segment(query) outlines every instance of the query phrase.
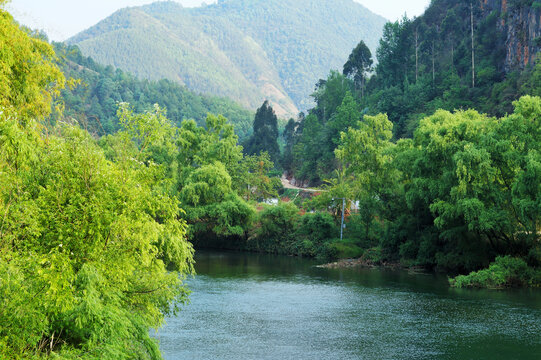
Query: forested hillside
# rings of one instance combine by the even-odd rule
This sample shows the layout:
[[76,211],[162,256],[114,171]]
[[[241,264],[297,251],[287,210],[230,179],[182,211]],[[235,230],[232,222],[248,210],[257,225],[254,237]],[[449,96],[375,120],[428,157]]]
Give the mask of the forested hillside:
[[500,0],[482,1],[438,1],[433,1],[423,16],[386,25],[376,56],[378,61],[375,71],[367,86],[368,96],[360,102],[372,113],[386,112],[395,125],[396,136],[411,136],[420,119],[440,108],[448,110],[474,108],[491,115],[502,116],[513,111],[512,101],[525,94],[539,95],[539,77],[533,73],[536,56],[541,48],[541,1],[505,1]]
[[491,265],[490,269],[455,279],[453,285],[497,287],[540,283],[541,250],[540,246],[541,182],[541,97],[540,23],[541,5],[538,1],[433,1],[423,16],[386,24],[376,55],[378,61],[373,73],[369,73],[372,62],[369,50],[362,42],[353,49],[341,72],[334,71],[325,79],[318,82],[314,98],[317,105],[305,115],[290,120],[284,131],[285,146],[281,164],[297,184],[326,186],[328,190],[307,205],[317,209],[327,209],[333,198],[345,198],[358,203],[358,213],[349,219],[345,237],[353,240],[340,246],[358,246],[367,260],[392,261],[455,272],[467,272]]
[[371,48],[375,50],[385,20],[351,0],[332,1],[328,0],[279,0],[261,1],[227,0],[211,5],[192,9],[182,8],[178,3],[163,2],[141,7],[123,9],[89,29],[70,39],[70,43],[79,45],[83,54],[92,56],[96,61],[130,71],[139,77],[156,80],[165,78],[184,84],[191,90],[228,97],[254,110],[266,99],[270,100],[278,116],[296,115],[299,109],[305,109],[312,104],[309,97],[313,90],[313,81],[326,75],[331,68],[335,68],[344,63],[350,50],[360,39],[364,39]]
[[[450,110],[473,108],[488,115],[501,117],[514,111],[511,103],[523,95],[541,95],[541,63],[535,63],[541,44],[541,28],[540,24],[541,6],[539,1],[473,1],[434,1],[422,16],[412,19],[405,18],[394,23],[387,23],[376,53],[371,55],[377,62],[370,74],[367,68],[358,72],[350,68],[350,62],[343,67],[343,72],[332,72],[327,79],[319,81],[314,96],[316,104],[301,121],[291,123],[284,166],[296,179],[317,183],[330,176],[338,165],[334,156],[341,132],[356,123],[356,119],[364,114],[386,113],[394,126],[393,131],[395,139],[412,136],[421,119],[440,109]],[[362,72],[362,79],[357,76]]]
[[84,57],[77,46],[69,46],[62,43],[55,43],[55,50],[60,67],[66,77],[80,80],[76,86],[61,90],[61,99],[65,107],[63,116],[75,118],[91,132],[100,135],[108,134],[116,131],[120,128],[117,118],[118,103],[123,102],[130,103],[137,112],[149,110],[156,104],[167,110],[167,117],[178,126],[184,119],[194,119],[198,124],[203,125],[208,113],[224,114],[234,126],[237,133],[242,138],[250,131],[253,120],[253,113],[229,99],[206,95],[199,95],[189,90],[185,87],[173,81],[162,79],[157,81],[141,80],[129,73],[109,66],[102,66],[89,57]]

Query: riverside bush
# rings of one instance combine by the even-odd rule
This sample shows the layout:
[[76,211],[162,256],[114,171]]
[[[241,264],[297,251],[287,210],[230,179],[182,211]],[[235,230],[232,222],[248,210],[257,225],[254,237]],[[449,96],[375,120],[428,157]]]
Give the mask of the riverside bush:
[[523,259],[509,256],[497,257],[495,261],[486,269],[471,273],[468,275],[461,275],[449,280],[452,287],[460,288],[495,288],[518,287],[540,284],[541,277],[540,275],[541,271],[529,268],[527,264]]
[[256,225],[248,242],[246,247],[250,250],[284,254],[295,253],[296,247],[293,243],[295,240],[295,233],[298,226],[299,216],[299,210],[293,203],[285,202],[281,202],[275,206],[265,204],[263,210],[256,216]]
[[309,255],[319,257],[326,251],[325,247],[329,241],[338,231],[338,229],[331,214],[327,213],[310,213],[305,215],[300,219],[298,228],[295,235],[295,242],[299,242],[303,244],[302,251],[302,255]]
[[364,252],[362,248],[357,245],[349,240],[339,240],[337,239],[328,243],[325,250],[326,252],[325,256],[330,260],[339,259],[358,258],[362,256]]

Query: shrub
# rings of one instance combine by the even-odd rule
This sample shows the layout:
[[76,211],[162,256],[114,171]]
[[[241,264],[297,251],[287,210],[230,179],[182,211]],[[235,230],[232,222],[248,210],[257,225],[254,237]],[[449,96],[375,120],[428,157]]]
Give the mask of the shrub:
[[326,255],[331,259],[343,259],[358,258],[362,256],[364,252],[362,248],[348,241],[338,241],[340,240],[334,242],[328,243],[326,247]]
[[338,233],[338,229],[334,222],[333,217],[328,213],[308,213],[301,218],[300,225],[297,234],[298,236],[312,241],[316,247],[320,247],[326,242]]
[[381,247],[372,247],[374,248],[367,249],[364,253],[362,257],[365,261],[374,263],[375,264],[380,264],[383,260],[383,255]]
[[493,288],[493,289],[509,287],[518,287],[532,285],[539,279],[539,271],[529,268],[526,262],[522,259],[509,256],[497,257],[495,261],[486,269],[471,273],[468,275],[461,275],[449,280],[452,287],[461,288]]
[[252,250],[269,252],[274,253],[290,253],[294,248],[292,243],[294,240],[294,235],[298,225],[298,213],[299,209],[292,203],[281,202],[274,206],[265,204],[263,210],[257,215],[257,224],[253,235],[248,244],[248,249]]

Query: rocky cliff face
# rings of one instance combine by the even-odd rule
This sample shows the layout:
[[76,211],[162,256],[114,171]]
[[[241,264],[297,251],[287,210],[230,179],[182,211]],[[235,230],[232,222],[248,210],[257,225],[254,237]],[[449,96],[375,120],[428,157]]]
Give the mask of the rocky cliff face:
[[506,38],[506,51],[505,68],[506,72],[518,69],[522,70],[529,65],[534,63],[538,53],[541,49],[541,1],[537,0],[480,0],[479,4],[481,11],[481,16],[485,17],[495,11],[499,14],[500,19],[497,31],[503,31]]

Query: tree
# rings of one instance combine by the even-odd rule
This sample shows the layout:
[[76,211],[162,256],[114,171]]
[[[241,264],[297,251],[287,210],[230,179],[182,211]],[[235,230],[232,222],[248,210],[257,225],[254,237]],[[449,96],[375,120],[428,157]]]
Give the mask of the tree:
[[183,122],[176,139],[178,150],[177,160],[178,176],[175,190],[183,204],[186,212],[184,217],[191,226],[191,234],[196,241],[207,241],[209,237],[224,237],[241,236],[246,233],[250,224],[254,211],[253,207],[241,198],[240,194],[245,195],[245,189],[249,187],[253,188],[260,179],[247,174],[248,168],[243,158],[242,149],[237,143],[238,139],[234,132],[233,126],[222,116],[215,116],[209,113],[206,123],[206,128],[200,127],[192,120]]
[[454,68],[455,54],[455,48],[457,39],[457,35],[459,32],[459,27],[460,25],[457,14],[455,9],[453,9],[448,12],[446,16],[442,22],[442,33],[446,35],[451,47],[451,64]]
[[253,127],[253,135],[248,141],[246,147],[246,153],[250,155],[256,155],[266,151],[274,163],[278,164],[280,152],[277,140],[279,135],[278,128],[278,119],[268,101],[265,101],[261,107],[256,112]]
[[296,175],[301,179],[307,179],[313,182],[318,182],[320,179],[319,167],[324,149],[322,145],[322,127],[316,115],[310,114],[305,118],[303,132],[299,141],[294,148],[294,161],[299,167],[298,173]]
[[[8,358],[30,357],[52,352],[70,357],[134,357],[160,360],[158,345],[148,334],[149,327],[159,328],[173,301],[186,302],[188,292],[183,283],[184,275],[192,271],[192,247],[185,239],[186,223],[178,218],[181,212],[175,199],[164,193],[161,184],[164,173],[159,167],[137,161],[135,157],[139,150],[136,144],[119,142],[118,150],[129,155],[114,162],[107,160],[103,151],[85,131],[73,126],[59,126],[49,138],[35,137],[15,117],[0,120],[0,163],[2,184],[9,184],[0,188],[0,209],[3,215],[0,239],[0,276],[10,281],[0,283],[1,314],[0,337],[0,356]],[[24,162],[11,155],[25,153]]]
[[368,241],[371,226],[375,217],[383,214],[385,206],[384,202],[386,198],[385,194],[393,187],[397,179],[396,171],[392,166],[392,160],[391,151],[394,145],[391,141],[392,135],[392,124],[385,115],[381,114],[375,116],[364,116],[363,120],[358,122],[357,128],[349,128],[346,132],[342,132],[341,143],[335,152],[337,157],[345,168],[345,175],[349,181],[350,191],[360,203],[361,214],[365,229],[365,237]]
[[343,74],[353,79],[355,83],[361,90],[361,97],[365,96],[364,95],[364,90],[367,73],[371,71],[373,62],[371,53],[369,49],[362,39],[357,46],[353,50],[343,68]]
[[396,85],[401,85],[407,77],[410,60],[411,50],[414,50],[414,44],[410,43],[412,39],[411,26],[411,21],[405,17],[393,23],[389,22],[385,24],[383,34],[376,52],[378,63],[376,67],[377,76],[376,80],[384,87]]
[[124,122],[126,129],[138,128],[140,123],[145,125],[145,132],[126,130],[110,140],[109,157],[87,132],[78,127],[63,123],[45,130],[37,119],[49,113],[53,97],[64,79],[52,61],[52,49],[48,44],[30,37],[15,24],[3,8],[0,12],[1,35],[0,75],[2,91],[0,97],[0,242],[0,358],[21,359],[46,357],[93,359],[116,359],[120,358],[161,359],[158,344],[149,334],[149,328],[159,328],[165,315],[174,313],[187,299],[188,291],[183,282],[185,276],[193,271],[193,249],[186,239],[186,222],[180,219],[181,212],[176,199],[163,191],[164,169],[156,165],[143,147],[147,135],[154,139],[159,132],[154,121],[142,121],[133,127],[133,117],[127,115]]
[[472,59],[471,63],[472,71],[471,69],[472,77],[472,88],[475,88],[475,43],[474,22],[473,1],[470,4],[470,15],[471,35],[471,49]]
[[327,125],[327,129],[328,143],[332,145],[331,152],[339,145],[341,138],[341,133],[346,131],[351,127],[356,125],[361,118],[361,113],[359,109],[359,106],[350,92],[347,92],[342,103],[338,108],[335,114],[332,116]]
[[292,118],[288,122],[283,133],[283,137],[285,144],[282,156],[281,164],[285,171],[291,172],[293,164],[293,148],[296,142],[297,138],[297,130],[300,124]]
[[354,82],[344,75],[337,71],[331,71],[326,80],[321,80],[316,87],[316,91],[312,95],[317,105],[310,113],[316,115],[322,124],[326,123],[342,103],[347,92],[356,93]]
[[2,65],[0,69],[0,106],[15,109],[21,117],[43,117],[49,114],[51,110],[51,104],[53,97],[59,94],[59,90],[63,88],[65,83],[64,77],[54,62],[55,54],[51,46],[41,39],[31,36],[20,28],[9,13],[4,10],[3,0],[0,4],[0,46],[2,50],[0,54],[0,61]]
[[274,165],[270,159],[269,155],[265,152],[259,155],[245,156],[240,165],[239,173],[243,174],[243,175],[234,187],[236,190],[244,199],[249,200],[263,201],[272,198],[277,198],[278,194],[276,190],[282,186],[281,182],[278,177],[269,178],[269,173],[272,169]]

